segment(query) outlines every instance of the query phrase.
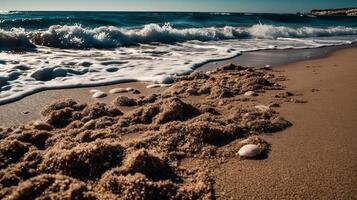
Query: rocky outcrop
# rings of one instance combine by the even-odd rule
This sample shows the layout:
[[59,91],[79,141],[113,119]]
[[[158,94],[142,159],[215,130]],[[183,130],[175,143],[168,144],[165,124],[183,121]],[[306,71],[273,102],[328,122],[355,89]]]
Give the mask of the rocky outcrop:
[[357,8],[342,8],[340,9],[329,9],[319,10],[315,9],[311,11],[311,14],[317,16],[357,16]]

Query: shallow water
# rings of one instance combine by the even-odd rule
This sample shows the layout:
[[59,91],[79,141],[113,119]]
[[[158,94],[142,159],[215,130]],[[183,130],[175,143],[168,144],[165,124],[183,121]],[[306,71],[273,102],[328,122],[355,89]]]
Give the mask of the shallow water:
[[348,44],[357,40],[357,18],[351,17],[314,17],[294,15],[222,13],[164,13],[142,12],[69,12],[3,12],[0,16],[0,104],[12,101],[34,92],[52,88],[74,87],[115,83],[131,80],[137,80],[157,82],[165,82],[170,81],[172,76],[189,72],[198,66],[213,59],[217,60],[233,57],[245,51],[251,51],[267,49],[312,48],[326,46]]

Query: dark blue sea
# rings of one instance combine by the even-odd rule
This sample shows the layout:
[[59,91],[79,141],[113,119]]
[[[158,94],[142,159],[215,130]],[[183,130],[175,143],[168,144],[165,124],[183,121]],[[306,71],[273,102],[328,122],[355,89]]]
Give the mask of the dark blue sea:
[[2,11],[0,15],[0,103],[17,99],[34,92],[51,88],[57,88],[116,83],[121,81],[138,80],[160,83],[169,83],[173,76],[189,72],[198,66],[205,62],[233,57],[245,51],[254,51],[266,49],[313,48],[336,45],[350,44],[357,40],[357,17],[317,17],[308,15],[292,14],[217,13],[153,12],[32,12]]

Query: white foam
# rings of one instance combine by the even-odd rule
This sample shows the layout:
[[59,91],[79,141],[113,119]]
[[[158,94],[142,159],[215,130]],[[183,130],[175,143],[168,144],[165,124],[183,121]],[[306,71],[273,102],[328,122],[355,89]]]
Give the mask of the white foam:
[[201,28],[195,28],[177,29],[168,24],[162,26],[157,24],[148,24],[143,27],[136,29],[127,29],[110,26],[106,26],[95,28],[85,28],[80,25],[73,26],[63,25],[53,25],[47,30],[24,32],[24,29],[13,29],[9,31],[0,30],[0,35],[15,36],[15,38],[21,39],[21,44],[29,44],[31,42],[38,45],[63,48],[113,48],[131,45],[146,44],[157,42],[169,44],[176,42],[182,42],[194,40],[203,41],[217,41],[221,40],[254,38],[263,39],[290,38],[320,37],[327,36],[357,35],[357,28],[345,27],[340,26],[327,28],[318,28],[308,27],[294,28],[282,26],[278,26],[259,24],[248,27],[233,27],[229,26],[223,27]]
[[[147,43],[134,46],[124,46],[110,50],[100,49],[64,49],[41,46],[37,46],[37,50],[19,54],[8,52],[0,52],[0,104],[16,100],[32,93],[48,89],[103,85],[138,80],[160,84],[165,83],[171,83],[177,74],[187,74],[197,67],[209,61],[231,58],[245,51],[249,51],[272,48],[280,49],[295,48],[314,48],[324,46],[344,44],[356,40],[356,36],[350,36],[346,34],[356,33],[356,29],[340,27],[322,30],[314,28],[306,28],[296,29],[258,25],[246,28],[235,28],[231,27],[219,28],[191,29],[179,30],[169,26],[163,27],[156,25],[149,25],[139,30],[123,30],[116,28],[109,28],[85,29],[80,26],[76,27],[64,26],[45,31],[43,35],[60,35],[66,45],[70,46],[94,44],[96,45],[109,44],[114,40],[115,45],[126,41]],[[20,29],[10,31],[0,31],[16,38],[24,38],[30,34]],[[182,42],[170,43],[148,43],[160,40],[166,37],[172,40],[182,40]],[[303,38],[308,35],[314,36],[327,34],[326,33],[344,35],[331,37]],[[238,39],[234,36],[244,37],[249,39]],[[288,38],[292,35],[300,38]],[[212,40],[205,40],[205,38],[212,38]],[[206,41],[197,41],[202,38]],[[114,30],[107,33],[108,29]],[[238,35],[234,32],[239,31]]]

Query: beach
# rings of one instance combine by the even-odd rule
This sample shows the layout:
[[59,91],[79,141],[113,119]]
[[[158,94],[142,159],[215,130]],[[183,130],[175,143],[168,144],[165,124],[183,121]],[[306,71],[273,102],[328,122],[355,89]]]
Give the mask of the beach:
[[[34,195],[45,197],[49,195],[68,197],[72,195],[88,198],[106,199],[117,198],[129,199],[133,197],[153,198],[152,193],[162,198],[245,199],[353,199],[357,197],[355,186],[357,174],[355,135],[357,114],[357,102],[356,59],[357,47],[337,49],[315,57],[306,56],[298,61],[284,62],[280,65],[275,63],[251,64],[264,67],[254,69],[227,64],[222,68],[220,62],[208,64],[190,75],[178,77],[173,86],[147,89],[148,82],[133,82],[99,87],[50,90],[37,93],[12,103],[0,106],[0,124],[11,129],[3,128],[1,133],[2,173],[0,197],[11,199],[28,197],[26,190],[40,184],[43,189]],[[245,159],[238,155],[238,150],[246,144],[256,144],[259,148],[261,155],[254,159]],[[90,91],[94,89],[108,92],[109,96],[99,99],[92,98]],[[130,87],[139,90],[116,94],[109,94],[109,89]],[[19,157],[13,158],[4,150],[11,147]],[[30,172],[21,175],[21,167]],[[56,100],[62,102],[45,107]],[[267,65],[279,65],[275,67],[265,67]],[[96,102],[104,102],[105,104],[92,104]],[[32,123],[41,119],[41,123]],[[63,101],[70,98],[74,101]],[[53,189],[62,186],[60,190]]]
[[[356,72],[356,48],[337,51],[325,58],[308,61],[304,61],[288,65],[281,68],[282,72],[288,79],[286,84],[290,90],[302,94],[302,98],[308,102],[304,104],[285,104],[277,110],[294,124],[291,128],[276,134],[264,137],[273,147],[268,159],[260,161],[252,160],[242,162],[233,159],[217,169],[216,176],[219,180],[217,188],[223,192],[223,199],[230,197],[234,199],[355,199],[357,194],[355,186],[357,172],[355,135],[357,114],[356,100],[357,83],[355,78]],[[234,182],[238,184],[227,184]]]

